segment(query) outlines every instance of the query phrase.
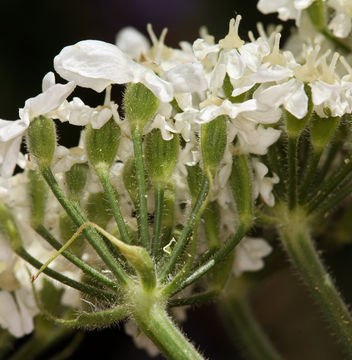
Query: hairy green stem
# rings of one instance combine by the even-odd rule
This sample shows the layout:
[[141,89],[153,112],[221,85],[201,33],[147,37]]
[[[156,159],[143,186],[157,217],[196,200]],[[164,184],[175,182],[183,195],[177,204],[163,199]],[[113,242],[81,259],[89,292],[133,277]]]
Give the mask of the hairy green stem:
[[96,167],[96,170],[101,183],[106,194],[110,205],[121,236],[122,240],[128,244],[131,244],[132,242],[130,237],[123,217],[117,200],[115,192],[111,184],[109,177],[108,166],[104,166],[102,167]]
[[[58,281],[79,291],[89,295],[103,300],[114,301],[116,300],[116,296],[114,294],[106,292],[89,285],[78,282],[63,275],[47,267],[42,271],[47,275],[52,278]],[[16,252],[18,255],[34,267],[39,270],[43,264],[39,261],[33,257],[23,248],[19,248]]]
[[306,200],[307,195],[311,185],[314,179],[321,155],[321,152],[314,152],[309,155],[308,162],[307,167],[306,165],[306,170],[303,175],[302,185],[301,183],[299,198],[299,202],[302,203]]
[[154,192],[155,203],[154,218],[153,234],[152,241],[152,255],[155,259],[159,254],[160,248],[161,233],[161,229],[163,209],[164,187],[164,186],[160,184],[155,187]]
[[199,354],[195,347],[191,344],[173,322],[162,307],[154,303],[153,305],[142,311],[134,311],[133,314],[138,325],[143,331],[155,344],[168,360],[204,360],[203,356]]
[[288,200],[289,208],[292,209],[296,206],[297,200],[297,176],[296,178],[297,172],[297,138],[295,137],[289,137],[288,140],[288,174],[289,172],[288,181]]
[[205,292],[198,294],[193,295],[188,297],[182,298],[171,299],[168,304],[171,307],[183,306],[188,305],[192,305],[204,303],[214,300],[219,294],[219,290],[210,290]]
[[[104,262],[119,281],[121,285],[126,286],[128,281],[128,277],[126,273],[123,269],[117,262],[95,229],[88,227],[84,231],[88,241],[93,247]],[[68,200],[64,193],[58,184],[50,168],[46,167],[41,168],[41,173],[57,199],[78,227],[82,225],[88,221],[84,213],[80,208],[78,204],[74,204]]]
[[134,148],[136,171],[136,175],[138,186],[138,191],[137,214],[138,226],[140,239],[140,243],[143,247],[147,249],[150,247],[149,240],[148,212],[147,205],[147,200],[146,183],[144,167],[142,141],[142,133],[140,128],[141,127],[137,126],[132,129],[132,136]]
[[[84,272],[103,284],[111,289],[116,291],[117,285],[116,283],[83,261],[69,251],[66,250],[61,253],[65,257],[72,263],[78,267]],[[40,235],[51,245],[57,250],[61,249],[62,245],[59,241],[55,239],[52,235],[43,225],[40,225],[35,228],[36,232]]]
[[204,174],[198,197],[193,208],[191,213],[188,218],[187,222],[173,250],[169,259],[161,271],[160,278],[163,283],[167,280],[169,274],[173,271],[177,261],[188,241],[194,230],[196,225],[200,218],[204,209],[209,192],[210,183],[209,182],[209,178]]
[[305,223],[306,215],[299,209],[295,213],[289,212],[287,215],[287,220],[286,225],[280,227],[278,230],[285,248],[294,266],[295,266],[324,315],[329,325],[338,340],[344,347],[347,354],[352,357],[352,320],[351,315],[346,305],[335,287],[331,278],[324,267],[314,246],[311,240]]

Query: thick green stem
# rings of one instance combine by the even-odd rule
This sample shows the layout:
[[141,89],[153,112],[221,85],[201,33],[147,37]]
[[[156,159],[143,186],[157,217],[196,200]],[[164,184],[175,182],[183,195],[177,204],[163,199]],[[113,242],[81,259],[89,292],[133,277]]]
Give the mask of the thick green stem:
[[278,229],[280,233],[283,244],[289,256],[315,300],[320,307],[329,325],[338,340],[344,347],[347,354],[352,357],[352,320],[351,315],[346,305],[335,287],[331,278],[324,267],[314,246],[307,231],[306,222],[306,215],[298,208],[296,212],[288,212],[286,225],[282,226]]
[[133,312],[134,317],[138,325],[143,331],[156,345],[163,354],[170,360],[204,360],[203,356],[199,354],[195,348],[175,325],[162,307],[156,304],[152,304],[147,310],[143,308],[143,311],[137,311]]
[[208,197],[210,184],[209,183],[209,178],[204,174],[199,194],[195,204],[184,228],[171,254],[170,258],[162,270],[160,276],[161,281],[165,281],[168,277],[169,274],[173,271],[177,261],[188,241],[203,211]]
[[135,126],[132,131],[132,135],[133,141],[135,158],[136,170],[136,174],[138,186],[137,216],[139,232],[140,239],[140,243],[143,247],[147,249],[150,247],[149,240],[148,212],[147,206],[147,202],[146,181],[145,176],[143,156],[142,139],[142,134],[141,130],[139,126]]
[[[126,285],[128,281],[128,276],[109,251],[107,247],[95,229],[88,227],[84,231],[88,241],[93,247],[104,262],[109,268],[122,285]],[[43,176],[57,199],[77,226],[79,227],[88,221],[84,213],[77,204],[74,204],[70,201],[69,201],[60,187],[51,171],[47,166],[40,169]]]
[[[64,284],[84,293],[89,295],[103,300],[114,301],[116,300],[116,296],[114,294],[103,291],[96,288],[95,287],[78,282],[59,273],[47,267],[42,271],[47,275],[52,278]],[[19,248],[16,252],[18,255],[34,267],[39,270],[43,264],[39,261],[33,257],[23,248]]]
[[242,294],[231,290],[231,294],[223,297],[218,307],[224,321],[229,329],[229,333],[243,348],[243,352],[247,355],[246,358],[253,360],[277,360],[282,359],[270,342],[256,320],[251,309],[248,298]]
[[288,140],[288,170],[289,174],[288,181],[288,200],[289,208],[292,209],[296,206],[297,200],[297,144],[297,138],[295,137],[289,137]]
[[[66,250],[61,254],[65,257],[72,263],[78,267],[84,272],[100,282],[111,289],[116,291],[117,287],[116,283],[80,259],[69,251]],[[38,225],[35,230],[38,234],[42,236],[45,240],[57,250],[61,250],[62,244],[54,238],[51,234],[43,225]]]
[[155,199],[154,222],[153,230],[152,245],[152,255],[155,259],[157,257],[160,250],[161,230],[162,219],[163,209],[164,187],[161,183],[155,187],[154,194]]
[[105,192],[107,196],[115,219],[121,236],[122,240],[128,244],[132,243],[123,217],[119,206],[117,200],[115,192],[111,184],[109,177],[108,167],[104,163],[102,167],[96,167],[96,171]]

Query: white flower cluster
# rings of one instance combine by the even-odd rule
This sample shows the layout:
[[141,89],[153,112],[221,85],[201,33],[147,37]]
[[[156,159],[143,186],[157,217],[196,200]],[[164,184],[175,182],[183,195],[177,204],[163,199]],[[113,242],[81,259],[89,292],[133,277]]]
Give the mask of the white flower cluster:
[[[20,152],[21,141],[32,120],[41,115],[79,126],[91,124],[94,129],[100,128],[112,117],[121,128],[121,139],[116,161],[110,172],[111,181],[118,191],[120,207],[127,223],[133,230],[137,228],[132,202],[122,180],[124,165],[134,152],[128,121],[120,118],[117,105],[110,98],[111,87],[115,84],[142,83],[161,101],[156,113],[144,129],[144,135],[154,129],[160,129],[163,139],[167,141],[178,135],[181,145],[178,160],[172,179],[176,199],[175,222],[182,222],[188,215],[190,200],[187,183],[187,167],[203,163],[200,141],[202,126],[223,115],[227,118],[227,141],[224,155],[213,183],[211,199],[218,202],[221,212],[221,235],[226,238],[235,232],[236,207],[228,185],[234,155],[243,154],[251,157],[253,177],[253,199],[260,197],[261,201],[269,206],[274,206],[273,187],[280,179],[259,160],[280,137],[282,113],[286,111],[301,120],[308,114],[310,98],[315,112],[321,117],[344,115],[352,111],[352,71],[347,62],[336,53],[331,58],[329,53],[320,54],[320,46],[307,46],[299,62],[290,51],[280,51],[280,33],[275,31],[268,36],[259,26],[259,38],[249,33],[250,41],[246,42],[239,37],[238,30],[241,16],[230,20],[228,34],[218,42],[202,28],[200,38],[193,43],[181,42],[178,50],[164,45],[166,30],[157,39],[150,25],[148,26],[151,42],[134,28],[126,28],[119,33],[115,45],[90,39],[64,48],[54,59],[54,66],[57,73],[69,83],[55,84],[54,74],[50,72],[43,78],[43,93],[26,101],[17,121],[0,120],[0,201],[12,208],[20,225],[27,224],[28,229],[21,230],[31,247],[43,246],[43,240],[30,229],[29,205],[26,193],[28,183],[27,172],[36,166]],[[29,320],[36,312],[35,307],[22,301],[22,286],[18,282],[15,257],[0,237],[0,295],[2,305],[0,309],[0,326],[9,329],[16,337],[32,331],[32,324]],[[235,273],[260,269],[263,265],[262,257],[267,256],[271,248],[262,240],[247,239],[240,245],[236,254]],[[83,131],[78,147],[70,149],[60,146],[56,147],[52,168],[60,184],[65,188],[64,175],[75,164],[84,164],[87,160]],[[260,0],[258,6],[264,12],[278,11],[281,17],[298,19],[301,11],[314,1],[292,0],[272,1]],[[77,85],[100,92],[106,91],[105,103],[93,109],[77,97],[67,100]],[[53,196],[48,196],[45,225],[60,239],[59,227],[62,211]],[[94,171],[89,171],[80,206],[87,208],[91,200],[89,195],[103,191]],[[337,1],[328,1],[336,12],[336,17],[347,12],[348,1]],[[19,320],[12,324],[5,315],[13,307],[17,308]],[[348,74],[339,74],[335,68],[339,57]],[[103,226],[113,233],[117,227],[109,218]],[[16,163],[26,169],[24,173],[12,176]],[[13,277],[9,288],[2,281],[9,273]],[[85,259],[95,258],[88,248],[82,253]],[[13,201],[14,197],[23,200],[23,204]],[[15,297],[11,297],[9,291],[15,291]],[[180,204],[187,204],[186,209],[181,208]],[[153,205],[148,203],[151,212]]]

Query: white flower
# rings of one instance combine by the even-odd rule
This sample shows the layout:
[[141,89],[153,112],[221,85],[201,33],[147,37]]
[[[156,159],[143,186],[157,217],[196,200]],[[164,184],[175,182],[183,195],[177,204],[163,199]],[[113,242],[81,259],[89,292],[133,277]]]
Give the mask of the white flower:
[[350,34],[352,27],[351,19],[352,17],[352,4],[350,0],[328,0],[328,5],[335,10],[335,14],[327,27],[332,30],[335,36],[341,38],[346,38]]
[[21,337],[32,332],[34,328],[33,318],[39,311],[36,306],[32,292],[22,288],[15,291],[13,295],[6,291],[0,291],[0,323],[1,327],[8,330],[14,337]]
[[118,47],[125,53],[131,57],[132,59],[139,60],[142,54],[147,54],[150,48],[150,44],[147,38],[141,33],[133,27],[128,26],[119,31],[116,37],[116,41],[115,42]]
[[46,115],[59,107],[72,92],[76,85],[72,82],[65,84],[55,84],[55,78],[53,73],[49,72],[43,79],[43,92],[35,97],[27,100],[24,107],[18,111],[20,119],[15,121],[1,120],[0,118],[0,166],[1,176],[6,177],[11,176],[15,167],[19,154],[22,138],[31,121],[36,117],[40,115]]
[[133,61],[129,56],[123,52],[115,45],[100,41],[94,40],[81,41],[74,45],[63,48],[59,55],[55,56],[54,63],[55,70],[65,79],[73,81],[78,85],[82,87],[90,88],[98,92],[102,91],[109,86],[113,84],[142,83],[154,93],[161,101],[168,102],[172,100],[173,96],[173,92],[172,85],[159,77],[150,69]]
[[260,195],[264,202],[269,206],[274,206],[275,202],[275,198],[272,193],[273,185],[279,183],[279,178],[274,172],[273,177],[266,177],[268,172],[268,168],[262,163],[257,159],[253,158],[252,161],[254,173],[253,188],[253,193],[255,199]]
[[271,253],[272,247],[268,244],[266,240],[259,238],[246,237],[235,247],[235,256],[233,266],[233,271],[236,276],[240,276],[243,272],[248,271],[257,271],[263,268],[264,264],[263,258]]

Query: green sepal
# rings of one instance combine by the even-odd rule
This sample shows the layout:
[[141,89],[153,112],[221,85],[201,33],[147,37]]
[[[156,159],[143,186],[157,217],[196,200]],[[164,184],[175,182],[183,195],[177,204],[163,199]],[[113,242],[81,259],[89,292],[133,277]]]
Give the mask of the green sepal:
[[43,116],[38,116],[32,120],[28,128],[27,135],[27,143],[29,150],[30,154],[36,162],[40,168],[45,167],[50,167],[53,158],[56,145],[56,131],[54,122],[50,119]]
[[201,124],[201,145],[203,160],[204,170],[206,171],[209,169],[212,175],[215,176],[216,171],[217,167],[222,159],[226,148],[227,140],[227,116],[222,115],[205,124]]
[[203,213],[204,227],[209,249],[211,253],[217,250],[221,247],[221,240],[219,236],[220,228],[220,210],[217,201],[213,201],[208,203]]
[[191,166],[187,166],[187,181],[190,192],[192,197],[192,201],[195,202],[200,191],[203,178],[205,175],[203,171],[198,164],[197,165]]
[[127,120],[130,122],[132,129],[138,126],[141,129],[143,129],[147,122],[152,118],[156,111],[159,105],[159,99],[146,87],[141,83],[135,83],[137,84],[130,83],[126,88],[124,99],[124,109]]
[[[77,230],[77,226],[76,225],[71,218],[65,213],[61,213],[59,219],[59,226],[61,241],[62,239],[61,243],[64,244],[69,240],[70,240]],[[80,234],[77,238],[70,246],[70,250],[73,254],[77,256],[81,256],[84,250],[84,242],[85,238],[83,234]]]
[[47,198],[48,193],[48,189],[45,182],[40,173],[34,170],[29,170],[27,174],[29,181],[28,186],[30,201],[30,219],[31,225],[35,230],[39,225],[43,224],[45,212],[45,206]]
[[112,117],[106,124],[99,129],[93,129],[91,125],[87,125],[85,137],[87,155],[90,162],[94,168],[102,166],[110,167],[113,163],[115,159],[118,149],[120,138],[120,134],[121,132],[119,127]]
[[240,224],[245,224],[247,228],[251,227],[254,218],[253,207],[252,184],[252,179],[251,172],[246,155],[239,155],[233,157],[233,161],[232,170],[229,182],[235,201]]
[[70,170],[65,173],[65,178],[68,192],[69,196],[72,200],[79,201],[82,193],[86,184],[87,179],[87,175],[89,167],[86,163],[75,163],[70,169]]
[[15,220],[6,206],[0,202],[0,233],[2,233],[13,251],[16,252],[22,248],[22,240],[17,227]]
[[288,137],[293,138],[297,138],[301,133],[307,124],[312,115],[313,105],[312,99],[311,90],[310,86],[306,85],[305,84],[304,89],[308,98],[308,107],[306,116],[305,116],[301,119],[297,118],[284,108],[284,115],[286,126],[286,131],[288,135]]
[[145,148],[144,150],[146,167],[150,178],[154,186],[161,184],[165,184],[171,175],[176,164],[179,150],[179,143],[178,136],[174,135],[172,139],[167,141],[162,138],[161,131],[158,129],[154,129],[145,136]]
[[88,198],[86,209],[89,220],[99,225],[100,227],[105,228],[107,224],[113,216],[111,208],[107,197],[104,192],[99,192],[97,193],[91,193]]
[[137,181],[136,172],[135,159],[131,156],[125,163],[123,168],[123,172],[122,175],[124,184],[130,196],[132,201],[135,206],[138,202],[138,185]]
[[334,134],[339,123],[340,117],[333,117],[321,118],[315,113],[314,113],[311,120],[310,125],[310,129],[311,141],[315,152],[319,153],[323,150],[330,140]]

